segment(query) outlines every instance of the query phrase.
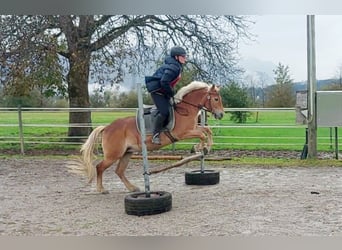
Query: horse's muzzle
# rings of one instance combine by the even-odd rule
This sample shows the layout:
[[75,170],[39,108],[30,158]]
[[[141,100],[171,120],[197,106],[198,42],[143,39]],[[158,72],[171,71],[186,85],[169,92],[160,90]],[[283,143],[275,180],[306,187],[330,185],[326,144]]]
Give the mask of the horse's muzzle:
[[223,118],[224,112],[214,112],[213,114],[215,119],[217,119],[221,120]]

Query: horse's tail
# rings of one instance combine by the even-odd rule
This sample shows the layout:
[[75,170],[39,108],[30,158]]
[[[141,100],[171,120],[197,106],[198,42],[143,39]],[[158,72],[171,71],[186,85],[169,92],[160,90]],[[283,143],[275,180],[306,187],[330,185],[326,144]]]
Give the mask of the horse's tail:
[[93,163],[96,157],[96,156],[93,151],[97,148],[99,141],[100,137],[103,131],[106,126],[97,126],[99,127],[95,128],[89,136],[87,140],[82,146],[80,150],[82,156],[78,159],[69,163],[68,166],[71,172],[88,176],[89,182],[91,182],[95,176],[96,172],[96,169],[94,164]]

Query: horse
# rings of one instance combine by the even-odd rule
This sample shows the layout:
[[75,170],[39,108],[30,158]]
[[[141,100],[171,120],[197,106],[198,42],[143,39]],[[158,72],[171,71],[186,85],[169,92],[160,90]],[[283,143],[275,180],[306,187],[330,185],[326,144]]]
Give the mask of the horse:
[[[97,191],[101,193],[108,193],[104,188],[102,182],[103,174],[105,170],[118,161],[115,172],[130,192],[137,192],[141,190],[133,184],[125,177],[125,171],[131,157],[134,152],[141,152],[142,148],[141,136],[137,126],[136,117],[132,116],[114,120],[112,123],[106,126],[99,126],[94,129],[80,149],[81,155],[79,159],[68,166],[72,172],[85,174],[91,183],[95,176],[97,176]],[[174,97],[175,102],[174,105],[174,126],[170,133],[163,133],[160,135],[161,141],[161,145],[152,144],[151,139],[152,135],[146,135],[146,146],[148,151],[153,151],[177,141],[187,139],[196,138],[200,139],[197,149],[201,150],[205,148],[209,151],[213,143],[212,134],[211,129],[207,126],[200,126],[198,123],[198,116],[199,110],[203,109],[212,113],[215,119],[222,119],[224,112],[222,101],[219,91],[219,87],[215,85],[197,81],[194,81],[178,90]],[[93,164],[96,157],[94,152],[101,140],[103,160],[97,164]]]

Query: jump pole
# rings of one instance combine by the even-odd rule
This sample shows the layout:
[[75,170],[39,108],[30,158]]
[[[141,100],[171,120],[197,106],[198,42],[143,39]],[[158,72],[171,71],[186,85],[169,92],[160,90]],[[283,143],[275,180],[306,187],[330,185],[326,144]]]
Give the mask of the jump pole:
[[[201,126],[205,126],[206,116],[207,115],[205,111],[202,108],[201,111]],[[204,154],[202,151],[201,159],[200,157],[201,162],[200,166],[202,174],[205,171],[204,166]]]
[[149,174],[150,176],[149,169],[148,156],[146,142],[146,136],[145,123],[143,115],[144,115],[143,108],[143,102],[141,85],[140,81],[138,81],[137,86],[138,101],[139,113],[138,111],[139,116],[139,120],[141,128],[141,138],[142,152],[143,162],[144,174],[143,172],[144,177],[145,189],[146,197],[150,197],[150,183]]

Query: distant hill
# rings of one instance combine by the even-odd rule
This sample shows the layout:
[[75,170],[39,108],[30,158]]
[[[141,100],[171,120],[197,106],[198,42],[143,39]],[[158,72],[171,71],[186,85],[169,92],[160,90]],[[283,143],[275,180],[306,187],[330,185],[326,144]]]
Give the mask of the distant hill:
[[[326,86],[337,80],[335,79],[326,79],[324,80],[317,80],[317,90],[321,90]],[[307,82],[294,82],[294,89],[295,93],[297,91],[307,90]]]
[[[260,100],[264,100],[264,95],[273,85],[268,85],[264,90],[260,87],[253,88],[249,88],[248,90],[251,95],[256,97]],[[337,79],[326,79],[322,80],[317,80],[317,90],[321,90],[325,87],[337,81],[335,80]],[[307,85],[306,81],[301,81],[303,82],[294,82],[294,86],[293,90],[295,94],[298,91],[302,91],[307,90]]]

